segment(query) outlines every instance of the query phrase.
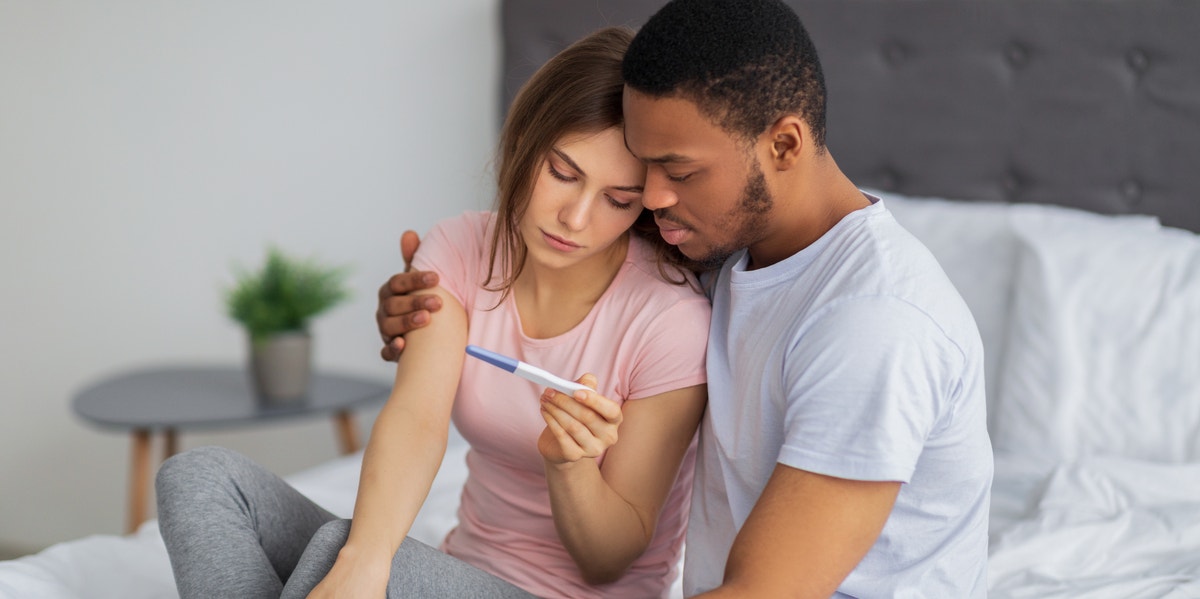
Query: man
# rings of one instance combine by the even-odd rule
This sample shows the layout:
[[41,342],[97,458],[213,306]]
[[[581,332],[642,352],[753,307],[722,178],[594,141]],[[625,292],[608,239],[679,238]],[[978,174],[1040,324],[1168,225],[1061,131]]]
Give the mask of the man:
[[[779,0],[675,0],[659,11],[637,34],[624,60],[626,144],[648,167],[642,205],[653,211],[663,237],[693,260],[716,266],[708,360],[709,406],[702,425],[684,574],[685,594],[709,597],[985,597],[987,526],[993,460],[985,423],[982,346],[971,314],[930,253],[896,223],[881,201],[864,194],[840,171],[824,144],[825,89],[817,53],[797,16]],[[431,315],[422,298],[393,296],[420,286],[415,275],[399,275],[381,290],[379,321],[386,342]],[[385,347],[385,358],[402,346]]]

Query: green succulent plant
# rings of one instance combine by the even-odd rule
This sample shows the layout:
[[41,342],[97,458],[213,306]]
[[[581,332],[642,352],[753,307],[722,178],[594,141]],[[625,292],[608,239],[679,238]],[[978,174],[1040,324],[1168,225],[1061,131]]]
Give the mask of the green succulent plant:
[[286,332],[307,332],[309,320],[349,298],[349,292],[344,282],[349,271],[344,267],[329,267],[310,260],[301,260],[289,256],[272,246],[268,251],[265,264],[258,271],[249,271],[237,267],[234,286],[226,290],[225,300],[229,316],[244,326],[255,344],[274,334]]

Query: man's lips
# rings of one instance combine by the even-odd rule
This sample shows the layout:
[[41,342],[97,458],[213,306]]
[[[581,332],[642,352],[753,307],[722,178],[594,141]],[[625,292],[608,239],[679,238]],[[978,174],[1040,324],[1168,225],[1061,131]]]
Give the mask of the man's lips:
[[683,242],[690,232],[690,228],[671,222],[655,218],[656,222],[660,230],[660,234],[667,243],[673,245],[678,245]]

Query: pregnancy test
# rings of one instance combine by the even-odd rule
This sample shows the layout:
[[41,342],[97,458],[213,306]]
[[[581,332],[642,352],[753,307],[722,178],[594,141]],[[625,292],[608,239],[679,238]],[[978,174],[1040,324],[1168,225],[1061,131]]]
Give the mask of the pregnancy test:
[[556,376],[542,369],[504,355],[473,345],[466,345],[467,354],[542,386],[553,388],[569,396],[573,396],[576,390],[591,390],[584,385]]

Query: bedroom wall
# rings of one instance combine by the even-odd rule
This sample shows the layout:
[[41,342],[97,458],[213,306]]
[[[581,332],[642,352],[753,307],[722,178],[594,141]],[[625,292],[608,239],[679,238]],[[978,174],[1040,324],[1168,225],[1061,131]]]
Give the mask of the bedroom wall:
[[[93,429],[70,412],[72,394],[96,378],[130,367],[158,363],[240,363],[244,353],[242,331],[224,316],[219,294],[234,264],[255,265],[269,242],[297,253],[351,266],[354,299],[315,322],[317,365],[389,380],[391,370],[379,360],[373,317],[375,288],[400,265],[396,240],[404,227],[423,230],[443,216],[487,205],[491,188],[487,163],[495,140],[498,69],[497,0],[315,2],[311,1],[167,2],[120,0],[101,2],[0,0],[0,378],[0,548],[20,553],[92,533],[120,533],[124,526],[129,443],[126,435]],[[284,475],[334,457],[337,445],[328,421],[285,422],[260,429],[182,435],[183,448],[216,442],[244,452]],[[365,436],[372,412],[359,420]]]

